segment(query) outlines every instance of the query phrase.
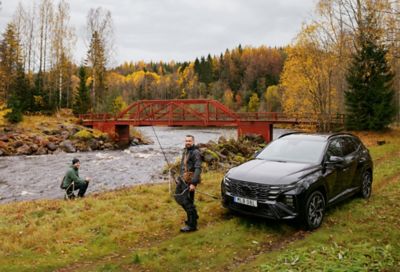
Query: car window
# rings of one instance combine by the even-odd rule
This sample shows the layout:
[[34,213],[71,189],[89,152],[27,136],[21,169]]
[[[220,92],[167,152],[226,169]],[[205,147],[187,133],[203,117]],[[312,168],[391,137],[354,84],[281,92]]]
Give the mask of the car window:
[[352,139],[351,137],[347,137],[343,138],[343,140],[344,144],[343,155],[346,156],[352,153],[357,150],[357,145],[355,143]]
[[337,138],[333,140],[329,143],[329,145],[327,151],[327,155],[330,156],[337,156],[342,157],[343,155],[343,148],[344,144],[342,139],[341,138]]
[[297,139],[281,138],[270,143],[257,157],[259,159],[271,160],[276,161],[294,162],[305,163],[317,163],[321,161],[322,155],[326,145],[326,141],[319,141],[304,139]]

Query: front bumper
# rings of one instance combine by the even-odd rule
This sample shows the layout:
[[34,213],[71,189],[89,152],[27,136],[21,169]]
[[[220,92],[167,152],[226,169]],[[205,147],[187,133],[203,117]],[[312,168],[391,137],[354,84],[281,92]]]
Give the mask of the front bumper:
[[298,217],[299,213],[294,206],[289,206],[284,203],[277,201],[257,201],[257,207],[255,207],[243,204],[237,203],[234,201],[234,197],[225,192],[222,195],[222,203],[224,207],[230,210],[249,215],[271,219],[279,220],[282,219],[294,219]]

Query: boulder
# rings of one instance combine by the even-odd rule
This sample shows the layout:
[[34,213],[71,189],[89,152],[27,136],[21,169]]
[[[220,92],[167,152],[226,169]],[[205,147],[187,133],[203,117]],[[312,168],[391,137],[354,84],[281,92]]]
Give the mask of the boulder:
[[113,149],[113,144],[108,142],[104,144],[104,149],[109,149],[107,150],[112,149]]
[[69,138],[70,136],[70,135],[69,131],[65,130],[64,129],[61,133],[61,137],[65,140]]
[[43,155],[47,154],[47,149],[45,147],[41,146],[40,146],[35,153],[35,155]]
[[39,145],[43,145],[44,139],[43,137],[36,135],[32,138],[32,140],[34,143]]
[[7,143],[0,140],[0,148],[5,149],[7,149],[8,146]]
[[227,142],[227,140],[224,136],[220,136],[218,140],[218,144],[223,144]]
[[9,136],[5,134],[1,134],[3,135],[0,135],[0,141],[7,142],[9,141]]
[[76,151],[76,149],[70,140],[66,140],[60,143],[60,148],[64,151],[68,153],[75,153]]
[[207,163],[211,163],[219,160],[219,157],[217,153],[209,149],[205,149],[207,150],[204,150],[203,155],[204,161]]
[[14,142],[13,145],[14,148],[18,148],[24,145],[24,142],[20,140],[18,140]]
[[88,146],[89,146],[91,150],[98,150],[99,148],[99,142],[95,139],[93,138],[88,141]]
[[52,142],[48,142],[46,145],[47,148],[51,151],[55,151],[57,148],[56,144],[55,144]]
[[26,144],[21,145],[23,146],[18,147],[16,151],[16,155],[28,155],[32,154],[31,147]]
[[137,138],[133,138],[131,142],[131,145],[134,146],[135,146],[140,144],[140,140]]
[[37,152],[38,148],[39,148],[37,144],[33,144],[29,147],[31,148],[31,152],[33,153]]

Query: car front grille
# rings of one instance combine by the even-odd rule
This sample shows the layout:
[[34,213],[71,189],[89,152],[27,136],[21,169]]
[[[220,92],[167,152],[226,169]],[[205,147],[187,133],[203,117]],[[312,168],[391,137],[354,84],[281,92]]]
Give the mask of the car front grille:
[[225,189],[230,195],[240,197],[247,198],[259,201],[273,201],[277,199],[282,190],[280,186],[270,185],[243,181],[231,179],[225,183]]

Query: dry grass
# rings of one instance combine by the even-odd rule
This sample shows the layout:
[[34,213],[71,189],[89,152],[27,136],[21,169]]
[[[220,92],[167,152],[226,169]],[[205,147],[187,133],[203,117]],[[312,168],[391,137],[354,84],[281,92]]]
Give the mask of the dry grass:
[[[221,207],[220,202],[198,193],[196,197],[200,216],[199,231],[191,234],[180,234],[178,230],[185,217],[182,210],[169,195],[167,184],[143,185],[100,194],[90,195],[82,200],[72,201],[54,200],[23,202],[0,205],[0,271],[117,271],[307,271],[396,271],[400,266],[400,233],[396,227],[400,224],[398,214],[400,199],[400,157],[393,154],[398,154],[400,143],[400,130],[393,130],[383,134],[358,134],[370,148],[375,164],[373,197],[369,200],[353,199],[330,210],[322,227],[315,232],[301,232],[293,225],[280,222],[233,216]],[[222,173],[206,173],[198,190],[218,195]],[[387,141],[385,145],[376,145],[377,140]]]

